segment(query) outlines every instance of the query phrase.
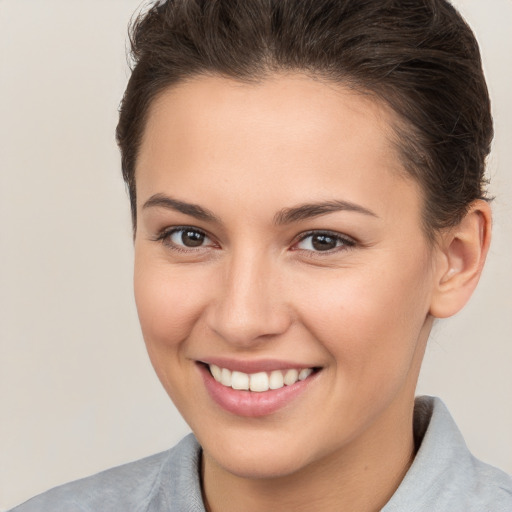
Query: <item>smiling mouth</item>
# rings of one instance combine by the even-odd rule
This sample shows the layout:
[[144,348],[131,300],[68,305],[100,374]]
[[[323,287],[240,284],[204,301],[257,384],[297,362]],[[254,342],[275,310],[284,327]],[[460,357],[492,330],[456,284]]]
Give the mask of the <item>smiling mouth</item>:
[[232,371],[226,368],[222,368],[214,364],[206,365],[214,379],[223,386],[236,390],[242,390],[255,392],[259,393],[282,388],[286,386],[291,386],[297,382],[305,380],[318,370],[317,368],[303,368],[279,370],[274,370],[270,372],[259,372],[251,374],[238,371]]

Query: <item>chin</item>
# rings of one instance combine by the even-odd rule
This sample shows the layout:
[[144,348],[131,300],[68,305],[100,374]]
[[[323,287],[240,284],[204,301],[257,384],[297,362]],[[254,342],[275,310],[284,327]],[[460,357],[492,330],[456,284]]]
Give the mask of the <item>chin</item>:
[[269,479],[283,477],[293,474],[305,467],[316,458],[314,453],[310,453],[305,442],[292,434],[270,434],[266,432],[257,432],[252,435],[230,435],[223,439],[208,439],[209,436],[198,438],[206,456],[216,465],[228,472],[241,478],[260,479]]
[[297,454],[292,455],[285,453],[275,453],[271,456],[255,453],[251,450],[247,452],[242,451],[234,455],[225,452],[222,454],[211,454],[211,457],[215,459],[215,463],[231,474],[243,479],[273,479],[285,477],[293,474],[305,467],[307,463],[302,457],[298,457]]

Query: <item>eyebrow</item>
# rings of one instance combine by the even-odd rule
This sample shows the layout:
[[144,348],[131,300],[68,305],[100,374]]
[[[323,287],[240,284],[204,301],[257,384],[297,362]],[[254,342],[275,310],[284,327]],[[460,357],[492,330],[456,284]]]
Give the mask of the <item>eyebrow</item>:
[[186,202],[174,199],[163,194],[155,194],[148,199],[143,205],[143,209],[154,207],[159,207],[177,211],[195,218],[201,220],[220,223],[220,219],[214,215],[211,211],[196,204]]
[[[276,213],[273,220],[274,224],[281,225],[295,222],[340,211],[345,211],[354,212],[378,218],[378,215],[372,211],[360,205],[347,201],[339,200],[316,203],[308,203],[289,208],[285,208]],[[150,197],[143,205],[143,209],[154,207],[159,207],[177,211],[195,218],[201,220],[218,223],[221,223],[220,219],[211,211],[196,204],[181,201],[159,193]]]
[[279,225],[291,223],[328,214],[333,212],[344,211],[354,212],[378,218],[378,215],[372,211],[362,206],[351,202],[340,200],[333,201],[328,201],[320,203],[313,203],[300,205],[296,207],[286,208],[277,213],[274,218],[274,223]]

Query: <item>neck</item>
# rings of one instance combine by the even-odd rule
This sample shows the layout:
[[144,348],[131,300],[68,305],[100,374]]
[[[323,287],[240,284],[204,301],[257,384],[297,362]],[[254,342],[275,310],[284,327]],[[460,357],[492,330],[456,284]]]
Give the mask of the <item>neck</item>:
[[[203,454],[203,490],[207,512],[233,512],[243,510],[247,512],[259,512],[267,510],[291,511],[296,512],[319,510],[327,512],[343,510],[362,512],[373,512],[381,509],[395,492],[410,466],[414,457],[414,444],[412,415],[414,396],[409,396],[410,405],[404,408],[404,402],[393,405],[382,418],[348,446],[293,473],[275,478],[264,478],[254,479],[241,477],[228,472],[219,466],[207,454]],[[401,417],[397,422],[397,414],[405,410]]]

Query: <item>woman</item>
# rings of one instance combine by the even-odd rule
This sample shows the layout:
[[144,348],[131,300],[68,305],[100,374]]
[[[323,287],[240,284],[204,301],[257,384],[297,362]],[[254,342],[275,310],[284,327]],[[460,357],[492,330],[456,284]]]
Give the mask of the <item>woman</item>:
[[162,384],[194,432],[171,451],[50,491],[15,510],[267,510],[512,511],[512,482],[507,475],[472,458],[442,402],[429,398],[413,399],[426,343],[434,320],[456,314],[469,299],[481,273],[490,242],[491,214],[485,193],[484,165],[492,137],[490,107],[476,40],[454,9],[443,0],[396,2],[342,0],[214,2],[160,2],[135,24],[133,35],[134,68],[122,105],[117,133],[125,179],[130,192],[135,246],[135,293],[141,325],[150,358]]

